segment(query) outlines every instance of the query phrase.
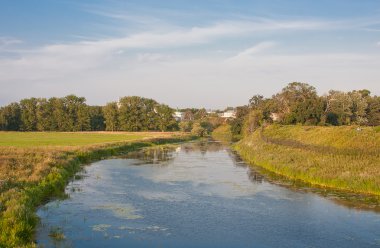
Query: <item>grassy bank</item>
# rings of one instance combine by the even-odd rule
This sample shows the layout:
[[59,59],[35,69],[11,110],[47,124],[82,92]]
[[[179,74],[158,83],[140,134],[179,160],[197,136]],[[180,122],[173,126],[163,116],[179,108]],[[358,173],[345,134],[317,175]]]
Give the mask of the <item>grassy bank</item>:
[[237,143],[234,147],[243,158],[250,163],[260,166],[268,170],[287,177],[293,179],[301,180],[308,183],[324,187],[329,187],[361,193],[380,195],[380,133],[377,128],[365,127],[367,128],[347,127],[317,127],[295,126],[282,126],[274,125],[261,130],[257,130],[256,132]]
[[[65,186],[75,173],[81,169],[81,165],[108,157],[127,153],[145,147],[188,140],[190,137],[182,134],[166,133],[111,133],[95,133],[96,135],[80,133],[0,133],[0,140],[4,137],[15,137],[0,147],[0,247],[34,247],[33,239],[34,231],[38,221],[35,211],[38,206],[52,198],[63,196]],[[47,137],[46,140],[53,140],[57,135],[64,138],[54,141],[56,145],[43,145],[37,146],[34,141],[43,136]],[[79,146],[74,140],[79,140]],[[83,147],[83,143],[88,144]],[[111,141],[117,139],[117,142]]]
[[213,131],[211,135],[215,140],[217,140],[228,143],[233,141],[233,136],[232,134],[230,125],[226,124],[220,126],[214,130]]

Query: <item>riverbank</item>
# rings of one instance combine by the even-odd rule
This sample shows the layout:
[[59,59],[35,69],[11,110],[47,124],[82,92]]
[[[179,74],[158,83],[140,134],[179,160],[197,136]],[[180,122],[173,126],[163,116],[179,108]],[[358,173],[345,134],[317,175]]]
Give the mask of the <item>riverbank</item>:
[[[104,133],[96,138],[88,134],[89,139],[83,138],[83,133],[46,133],[13,133],[15,138],[8,141],[6,145],[0,146],[0,165],[1,169],[0,188],[0,247],[34,247],[34,233],[38,220],[35,211],[38,206],[52,198],[59,197],[64,197],[64,189],[70,179],[77,172],[81,169],[84,164],[112,156],[121,155],[145,147],[185,141],[192,139],[189,135],[177,133],[144,133],[138,134],[134,133],[129,137],[121,137],[113,133]],[[30,141],[37,140],[40,135],[46,135],[48,139],[52,136],[61,135],[62,137],[57,144],[39,146]],[[80,140],[88,145],[75,145],[75,140]],[[5,132],[0,134],[8,137],[11,133]],[[29,141],[25,139],[25,135],[32,137]],[[123,136],[129,133],[118,133]],[[15,145],[11,146],[13,141]]]
[[380,133],[377,128],[368,127],[362,128],[348,126],[342,127],[321,127],[299,126],[285,126],[273,125],[257,131],[237,143],[233,146],[242,158],[248,162],[280,175],[284,176],[290,179],[299,180],[313,185],[351,191],[365,194],[380,195]]

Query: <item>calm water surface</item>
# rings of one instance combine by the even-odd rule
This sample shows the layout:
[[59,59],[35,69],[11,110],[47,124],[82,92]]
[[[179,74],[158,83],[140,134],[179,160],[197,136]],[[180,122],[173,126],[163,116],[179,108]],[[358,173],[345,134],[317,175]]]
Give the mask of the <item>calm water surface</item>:
[[[128,158],[103,160],[86,167],[80,179],[74,180],[67,187],[68,199],[53,201],[42,207],[38,211],[41,221],[36,237],[38,244],[44,247],[293,247],[380,247],[380,213],[346,208],[316,194],[291,190],[268,182],[260,175],[241,162],[224,146],[215,142],[195,142],[181,145],[173,149],[165,150],[159,149],[133,154]],[[66,238],[59,240],[51,237],[53,233],[63,234]]]

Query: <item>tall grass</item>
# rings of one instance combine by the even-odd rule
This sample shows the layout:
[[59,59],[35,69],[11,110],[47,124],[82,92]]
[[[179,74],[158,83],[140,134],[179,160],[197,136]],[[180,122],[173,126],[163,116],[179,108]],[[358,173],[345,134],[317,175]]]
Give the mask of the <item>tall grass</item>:
[[170,143],[174,143],[190,139],[191,137],[183,135],[177,136],[172,134],[162,138],[154,138],[150,137],[150,140],[145,140],[104,144],[81,147],[40,147],[30,148],[2,147],[0,150],[0,165],[1,169],[0,180],[0,247],[35,247],[33,240],[33,236],[38,219],[35,213],[36,208],[53,197],[59,197],[63,196],[65,187],[72,176],[81,169],[81,165],[111,156],[121,155],[140,148],[162,144]]
[[380,195],[380,134],[374,128],[338,127],[315,127],[293,126],[280,126],[274,125],[266,128],[262,131],[258,130],[235,145],[234,147],[243,158],[249,162],[292,179],[296,179],[324,187],[329,187],[361,193]]

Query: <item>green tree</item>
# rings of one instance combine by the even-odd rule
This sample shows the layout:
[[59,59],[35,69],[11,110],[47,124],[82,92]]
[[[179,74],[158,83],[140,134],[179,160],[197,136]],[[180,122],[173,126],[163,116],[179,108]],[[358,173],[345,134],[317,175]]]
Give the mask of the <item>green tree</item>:
[[202,127],[202,126],[200,122],[195,122],[193,125],[191,132],[192,134],[200,137],[204,137],[208,135],[206,128]]
[[194,120],[201,120],[207,117],[207,113],[206,109],[202,108],[203,109],[199,109],[194,115]]
[[70,131],[70,123],[67,119],[69,118],[67,114],[65,102],[63,98],[59,98],[53,97],[48,100],[51,110],[52,108],[51,120],[51,124],[50,122],[51,127],[50,130],[53,131]]
[[249,112],[249,110],[248,106],[240,106],[236,108],[236,118],[235,118],[230,121],[231,131],[234,136],[243,134],[242,133],[243,128],[244,124],[244,121],[246,117]]
[[37,98],[37,107],[36,111],[37,119],[37,130],[40,131],[55,131],[52,128],[53,115],[53,111],[52,107],[50,103],[47,99],[43,98],[39,98],[38,100]]
[[91,129],[91,120],[89,108],[86,104],[82,103],[77,106],[75,120],[77,122],[75,122],[73,131],[90,131]]
[[315,88],[309,84],[297,82],[289,83],[285,88],[282,89],[281,93],[277,94],[274,98],[276,101],[276,108],[279,115],[283,117],[282,121],[286,124],[304,123],[308,120],[313,118],[320,119],[320,116],[314,116],[318,113],[310,113],[314,107],[312,107],[319,104],[319,98]]
[[64,131],[86,131],[90,129],[90,118],[88,108],[86,104],[85,103],[86,99],[83,97],[78,97],[74,95],[69,95],[64,98],[64,102],[66,115],[66,124],[65,126],[67,130]]
[[252,108],[257,109],[261,108],[262,105],[264,101],[264,97],[261,95],[257,95],[259,94],[255,95],[249,100],[249,107]]
[[101,106],[89,106],[90,123],[91,129],[93,131],[101,131],[105,130],[105,120]]
[[124,97],[119,100],[120,107],[119,110],[119,116],[120,130],[127,131],[139,131],[144,130],[146,126],[144,113],[147,111],[148,106],[145,106],[143,98],[136,96],[132,96],[130,97]]
[[0,108],[0,130],[11,131],[19,131],[21,127],[22,122],[21,121],[21,109],[19,104],[17,103],[12,103],[8,105]]
[[193,123],[190,121],[183,121],[179,123],[179,127],[182,132],[191,132]]
[[353,110],[354,109],[353,100],[349,93],[338,91],[330,91],[326,102],[326,108],[325,112],[327,117],[326,122],[333,125],[346,125],[351,124],[352,116],[354,115]]
[[380,126],[380,97],[376,96],[369,100],[369,102],[367,110],[368,121],[368,125],[375,126]]
[[31,98],[29,99],[24,99],[20,101],[21,115],[21,122],[22,122],[21,126],[21,130],[26,131],[36,131],[37,129],[37,99],[35,98]]
[[109,102],[111,103],[107,103],[106,106],[103,107],[103,113],[105,121],[106,130],[109,131],[115,131],[119,130],[119,111],[118,104],[115,102]]
[[258,128],[262,125],[263,119],[263,114],[261,110],[251,110],[247,116],[246,117],[244,124],[244,130],[243,135],[246,136],[252,133]]
[[367,123],[368,121],[367,116],[367,112],[366,112],[368,105],[367,99],[369,96],[370,92],[366,90],[361,90],[363,91],[357,91],[349,92],[350,97],[352,102],[352,107],[351,112],[352,110],[351,122],[355,123],[356,124],[363,125]]
[[161,105],[156,106],[155,110],[156,110],[158,116],[157,120],[158,119],[157,123],[158,129],[162,131],[175,130],[178,126],[177,122],[173,116],[174,112],[174,110],[168,106],[163,104],[159,104]]

